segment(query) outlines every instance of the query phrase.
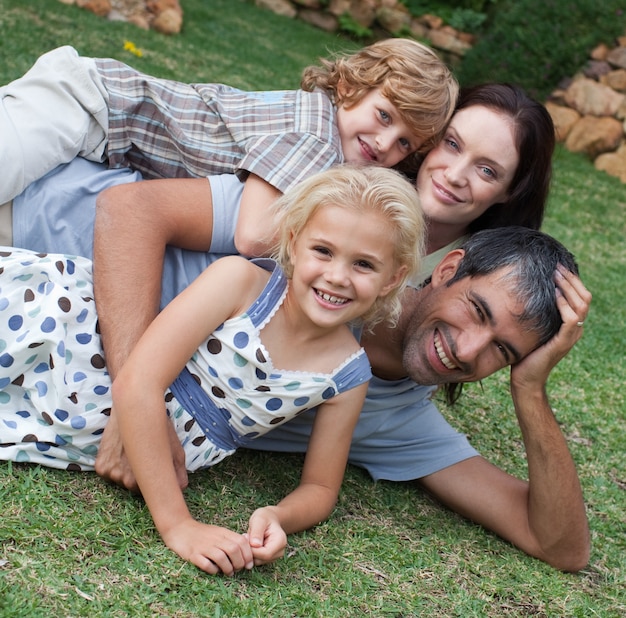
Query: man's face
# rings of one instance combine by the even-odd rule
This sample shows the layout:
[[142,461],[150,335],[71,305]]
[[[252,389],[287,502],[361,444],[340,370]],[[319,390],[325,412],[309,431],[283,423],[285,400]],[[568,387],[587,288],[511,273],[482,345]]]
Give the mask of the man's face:
[[501,281],[506,270],[476,278],[466,277],[448,287],[446,284],[454,274],[463,252],[454,252],[446,257],[433,273],[433,280],[414,308],[403,339],[403,365],[409,376],[420,384],[437,384],[478,381],[506,366],[518,362],[538,346],[538,335],[525,332],[517,317],[523,308],[514,295],[514,283]]

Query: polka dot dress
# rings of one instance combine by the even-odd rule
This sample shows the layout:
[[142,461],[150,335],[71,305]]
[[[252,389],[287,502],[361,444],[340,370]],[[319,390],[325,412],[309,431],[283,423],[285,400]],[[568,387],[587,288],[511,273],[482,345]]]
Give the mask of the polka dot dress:
[[99,437],[105,426],[110,410],[110,380],[106,371],[100,340],[93,296],[91,262],[82,258],[54,255],[42,255],[14,249],[0,249],[0,458],[21,462],[31,462],[72,470],[93,469]]

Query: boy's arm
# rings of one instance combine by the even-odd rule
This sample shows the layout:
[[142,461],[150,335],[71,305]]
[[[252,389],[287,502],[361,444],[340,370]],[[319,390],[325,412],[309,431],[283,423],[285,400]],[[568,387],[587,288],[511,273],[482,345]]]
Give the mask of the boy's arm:
[[556,336],[511,369],[511,391],[527,454],[528,482],[512,477],[480,457],[471,458],[422,479],[423,486],[452,509],[492,530],[530,554],[562,570],[575,571],[582,569],[589,559],[590,545],[588,525],[581,487],[567,443],[553,414],[546,395],[546,382],[551,371],[581,337],[583,329],[576,324],[587,317],[591,296],[578,277],[570,273],[556,279],[560,294],[556,297],[564,323]]
[[284,548],[280,543],[284,535],[301,531],[314,526],[327,519],[336,503],[345,472],[353,431],[361,411],[367,390],[367,382],[336,396],[318,408],[315,418],[299,486],[276,505],[257,509],[250,518],[248,533],[256,565],[267,563],[279,558]]
[[[109,372],[115,377],[136,343],[158,312],[164,252],[167,244],[176,244],[189,249],[206,250],[210,247],[212,228],[212,204],[210,187],[206,179],[177,179],[173,180],[155,180],[126,184],[108,189],[99,196],[94,234],[94,284],[102,337]],[[132,490],[138,489],[134,476],[123,453],[116,416],[113,412],[103,435],[96,463],[96,471],[102,476]],[[183,456],[176,436],[171,436],[171,445],[174,455],[180,484],[183,488],[187,482]]]
[[243,191],[239,215],[235,232],[235,246],[240,254],[252,257],[260,257],[269,255],[278,238],[278,225],[275,217],[272,212],[271,205],[282,195],[280,191],[254,174],[250,174],[246,180]]

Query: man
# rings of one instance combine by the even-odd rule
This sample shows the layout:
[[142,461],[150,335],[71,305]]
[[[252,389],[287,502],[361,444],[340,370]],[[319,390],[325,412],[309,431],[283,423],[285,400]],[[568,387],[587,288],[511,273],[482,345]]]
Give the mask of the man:
[[[491,232],[489,253],[498,260],[468,267],[464,249],[450,252],[434,270],[431,282],[420,290],[408,290],[401,321],[392,332],[381,327],[363,339],[375,375],[353,439],[350,462],[366,468],[375,479],[403,480],[418,479],[421,485],[447,506],[502,536],[528,553],[560,569],[576,571],[586,565],[589,553],[589,537],[582,493],[569,451],[548,403],[545,388],[550,371],[580,338],[591,298],[578,277],[548,260],[549,253],[537,254],[532,243],[524,250],[509,236]],[[119,368],[136,340],[157,310],[163,245],[180,245],[199,252],[208,250],[206,189],[188,195],[184,204],[162,194],[162,181],[151,181],[114,189],[103,194],[96,224],[94,261],[97,300],[108,365],[113,373]],[[511,392],[527,453],[529,482],[516,479],[487,462],[440,415],[430,398],[434,385],[478,380],[511,364]],[[20,222],[24,228],[15,244],[38,250],[63,250],[90,255],[90,235],[72,236],[61,230],[30,243],[45,226],[46,217],[58,223],[59,210],[41,208],[36,195],[18,205],[27,209]],[[169,248],[165,261],[164,296],[166,301],[200,272],[211,256]],[[97,465],[98,473],[130,488],[135,481],[123,458],[113,414],[104,435]],[[560,290],[541,306],[553,308],[552,326],[542,333],[543,309],[531,311],[530,323],[524,314],[535,299],[539,272],[526,276],[525,288],[515,270],[523,252],[544,267],[542,291]],[[301,418],[255,443],[256,448],[289,451],[305,450],[311,418]],[[65,218],[72,226],[81,218],[85,231],[93,214],[73,200],[64,200]],[[186,485],[186,475],[180,465],[179,483]],[[211,191],[221,190],[211,179]]]

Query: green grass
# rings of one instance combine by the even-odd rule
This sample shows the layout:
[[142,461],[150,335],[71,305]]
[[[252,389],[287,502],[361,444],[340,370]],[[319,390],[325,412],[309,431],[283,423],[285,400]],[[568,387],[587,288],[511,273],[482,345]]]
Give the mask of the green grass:
[[[555,371],[548,390],[578,467],[588,507],[593,543],[590,566],[578,575],[562,574],[436,504],[411,483],[374,483],[359,469],[349,468],[339,504],[329,521],[311,531],[291,537],[286,559],[231,579],[206,576],[163,547],[142,501],[90,474],[78,475],[0,462],[0,617],[158,616],[179,617],[311,616],[332,617],[373,616],[510,617],[616,617],[626,615],[626,430],[624,393],[626,301],[626,187],[615,179],[596,171],[587,160],[559,149],[553,191],[545,229],[567,244],[578,257],[584,279],[595,296],[583,339]],[[109,23],[87,12],[54,0],[0,0],[0,84],[23,74],[41,52],[68,42],[89,55],[115,56],[148,72],[187,81],[222,81],[250,89],[296,88],[301,69],[330,51],[354,45],[238,0],[183,0],[185,27],[181,36],[169,38],[119,23]],[[192,476],[187,498],[196,517],[242,529],[250,512],[258,505],[276,501],[297,483],[302,457],[241,452],[212,470]],[[469,388],[458,406],[443,411],[488,459],[516,475],[526,475],[524,452],[507,390],[507,376],[502,373]],[[132,40],[145,54],[139,59],[123,50],[124,40]]]

